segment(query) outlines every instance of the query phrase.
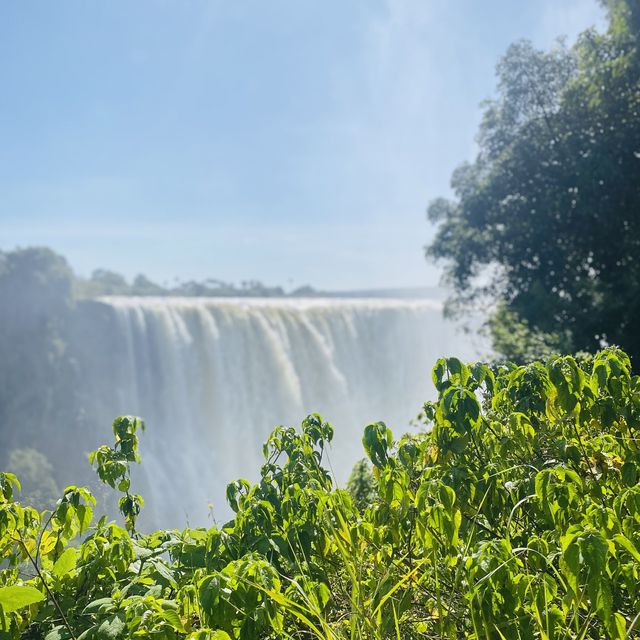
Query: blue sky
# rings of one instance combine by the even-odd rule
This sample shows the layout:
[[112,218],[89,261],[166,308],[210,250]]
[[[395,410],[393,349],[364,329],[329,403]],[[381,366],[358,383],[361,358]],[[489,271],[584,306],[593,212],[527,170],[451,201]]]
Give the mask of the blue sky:
[[33,0],[0,3],[0,249],[46,244],[65,254],[76,271],[87,276],[96,266],[114,269],[130,277],[141,272],[161,282],[210,277],[236,281],[253,278],[288,287],[308,283],[320,288],[343,289],[436,284],[439,272],[423,259],[423,247],[433,233],[424,216],[429,200],[449,193],[449,176],[457,164],[473,157],[481,101],[493,93],[495,62],[512,41],[525,37],[546,48],[561,34],[572,38],[585,28],[604,21],[596,0],[226,0],[117,0],[102,2]]

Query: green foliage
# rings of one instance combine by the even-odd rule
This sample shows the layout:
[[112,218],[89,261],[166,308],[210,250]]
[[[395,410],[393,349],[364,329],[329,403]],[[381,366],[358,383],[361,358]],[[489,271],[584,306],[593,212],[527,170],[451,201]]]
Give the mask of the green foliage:
[[123,495],[118,502],[119,509],[124,518],[128,530],[134,533],[137,518],[144,504],[143,498],[138,494],[130,493],[131,482],[130,473],[130,462],[139,462],[137,430],[144,431],[144,422],[137,417],[129,416],[120,416],[114,421],[112,426],[115,442],[113,447],[103,445],[97,450],[90,453],[89,462],[96,467],[96,471],[100,480],[113,488],[117,488]]
[[[454,358],[438,360],[432,372],[439,399],[424,405],[425,432],[395,440],[383,422],[366,426],[363,443],[374,469],[364,460],[356,466],[349,492],[335,488],[322,460],[334,430],[317,414],[307,417],[300,430],[278,426],[264,445],[265,462],[256,485],[241,479],[230,483],[226,493],[235,517],[221,527],[135,533],[135,514],[122,508],[129,531],[103,519],[90,526],[94,499],[84,488],[67,487],[53,511],[40,512],[15,500],[20,483],[10,472],[0,475],[0,638],[94,639],[113,638],[228,640],[311,638],[328,639],[468,638],[472,640],[640,639],[640,377],[632,375],[628,356],[611,348],[585,360],[556,356],[522,366],[466,364]],[[115,446],[100,448],[90,456],[102,481],[130,497],[129,464],[139,461],[137,431],[143,426],[137,418],[121,417],[114,422]]]
[[13,585],[0,588],[0,612],[5,615],[24,608],[41,601],[44,600],[43,594],[37,589],[31,586],[25,585]]
[[121,274],[105,269],[95,269],[89,279],[76,277],[74,281],[74,292],[76,297],[81,299],[112,295],[137,296],[168,296],[191,297],[280,297],[301,295],[310,296],[322,295],[310,286],[304,286],[289,294],[285,293],[284,288],[277,286],[269,286],[255,280],[243,281],[239,285],[211,278],[200,281],[191,281],[181,282],[173,286],[163,286],[155,283],[142,274],[137,275],[130,284]]
[[506,359],[520,364],[537,359],[549,357],[556,350],[567,353],[571,348],[571,337],[565,331],[564,335],[560,332],[546,333],[532,328],[527,320],[520,317],[504,305],[499,305],[498,309],[493,313],[487,322],[487,327],[494,349]]
[[347,484],[347,489],[354,504],[362,511],[373,503],[377,494],[377,485],[369,463],[366,459],[362,459],[355,464]]
[[[72,273],[64,258],[45,248],[28,248],[6,253],[0,251],[0,455],[0,464],[5,466],[10,462],[5,457],[10,450],[31,447],[36,440],[41,451],[59,453],[59,438],[51,437],[49,426],[52,419],[51,406],[67,407],[72,392],[66,381],[73,381],[72,363],[66,352],[66,331],[73,303],[71,297]],[[63,410],[56,418],[67,423],[73,422],[70,412]]]
[[[428,256],[446,262],[446,278],[456,291],[448,306],[452,312],[498,302],[497,314],[490,326],[497,350],[525,361],[532,351],[545,354],[547,345],[560,352],[595,351],[607,344],[621,344],[634,359],[640,356],[640,264],[636,258],[640,237],[640,182],[637,178],[640,167],[640,6],[637,0],[608,0],[612,25],[607,33],[585,32],[570,50],[560,44],[548,52],[538,51],[525,41],[512,45],[498,67],[498,98],[487,103],[478,139],[480,150],[475,162],[458,167],[452,178],[455,200],[437,200],[429,206],[429,218],[438,225],[438,233],[428,249]],[[508,334],[514,320],[523,320],[516,337]]]

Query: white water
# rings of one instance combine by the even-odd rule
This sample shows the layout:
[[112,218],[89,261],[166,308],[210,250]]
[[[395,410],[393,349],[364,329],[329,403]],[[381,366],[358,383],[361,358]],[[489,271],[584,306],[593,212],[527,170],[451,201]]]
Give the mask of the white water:
[[297,425],[309,412],[319,412],[334,425],[336,433],[329,455],[337,480],[344,483],[354,462],[363,456],[361,434],[367,422],[384,420],[398,435],[411,429],[409,422],[417,414],[423,401],[434,396],[429,371],[438,357],[452,354],[469,360],[479,355],[468,339],[442,318],[440,303],[427,300],[355,299],[253,299],[133,298],[102,298],[89,316],[91,339],[84,338],[86,392],[103,423],[122,413],[143,416],[149,429],[141,438],[147,518],[155,525],[176,526],[206,524],[210,503],[215,517],[224,519],[229,513],[223,499],[225,483],[240,476],[255,479],[262,463],[261,445],[272,428],[278,424]]

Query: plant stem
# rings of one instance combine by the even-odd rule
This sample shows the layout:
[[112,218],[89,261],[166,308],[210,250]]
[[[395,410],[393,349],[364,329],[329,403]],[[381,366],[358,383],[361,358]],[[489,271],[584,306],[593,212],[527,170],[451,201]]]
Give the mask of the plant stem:
[[64,624],[72,639],[73,640],[77,640],[75,635],[65,615],[53,594],[38,566],[21,537],[19,540],[25,552],[38,575],[48,595],[62,619]]

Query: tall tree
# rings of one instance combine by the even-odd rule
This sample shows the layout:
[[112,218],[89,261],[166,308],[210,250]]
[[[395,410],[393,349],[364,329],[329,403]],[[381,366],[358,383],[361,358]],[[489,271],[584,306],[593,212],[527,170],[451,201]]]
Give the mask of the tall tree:
[[430,204],[427,216],[438,225],[436,236],[426,251],[429,257],[446,262],[445,277],[455,290],[448,308],[455,313],[487,302],[492,307],[490,325],[495,347],[509,358],[520,359],[548,349],[593,351],[603,344],[621,344],[639,364],[640,358],[640,0],[609,0],[609,27],[604,35],[589,29],[570,49],[561,44],[544,53],[525,41],[511,46],[497,68],[498,95],[487,103],[478,138],[479,152],[474,162],[461,165],[452,176],[453,200],[438,199]]
[[[72,304],[72,272],[64,258],[45,248],[28,248],[0,254],[0,453],[5,454],[13,447],[35,446],[51,448],[62,438],[53,431],[56,423],[63,423],[60,412],[73,410],[66,406],[71,395],[69,388],[73,388],[73,364],[67,353],[66,336]],[[64,415],[68,422],[73,416]]]

